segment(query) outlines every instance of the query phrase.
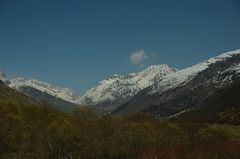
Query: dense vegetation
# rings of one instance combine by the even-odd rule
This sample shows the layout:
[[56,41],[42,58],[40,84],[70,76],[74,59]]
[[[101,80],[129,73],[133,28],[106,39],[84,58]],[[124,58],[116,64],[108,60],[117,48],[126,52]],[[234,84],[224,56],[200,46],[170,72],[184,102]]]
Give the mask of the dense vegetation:
[[140,113],[130,115],[125,117],[109,116],[99,117],[95,112],[88,108],[79,108],[70,113],[66,113],[40,105],[23,95],[9,88],[0,82],[0,159],[226,159],[240,159],[240,128],[236,126],[218,125],[202,125],[170,122],[158,119],[148,114]]
[[203,159],[207,158],[211,159],[226,158],[240,158],[239,149],[240,151],[240,129],[235,127],[227,126],[206,126],[183,124],[175,124],[157,119],[150,115],[141,113],[134,114],[124,117],[105,116],[100,118],[97,114],[90,109],[86,108],[81,108],[76,110],[71,113],[65,113],[55,110],[51,110],[41,106],[32,105],[24,106],[17,106],[13,103],[9,102],[0,102],[0,159],[14,158],[35,159],[127,159],[125,158],[134,159],[193,159]]

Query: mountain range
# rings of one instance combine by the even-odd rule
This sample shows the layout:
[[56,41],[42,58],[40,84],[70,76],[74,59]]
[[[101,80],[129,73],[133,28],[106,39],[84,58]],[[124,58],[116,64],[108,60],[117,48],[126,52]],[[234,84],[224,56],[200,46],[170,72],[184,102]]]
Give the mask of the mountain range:
[[[142,111],[151,113],[161,117],[171,118],[187,113],[197,111],[201,109],[206,108],[206,105],[210,105],[207,109],[212,109],[211,106],[217,104],[216,95],[219,98],[226,98],[225,92],[231,91],[233,87],[239,91],[240,71],[240,50],[236,50],[222,54],[188,68],[174,72],[165,76],[160,80],[156,83],[138,93],[135,97],[130,100],[113,111],[113,114],[125,114]],[[240,101],[237,97],[234,99],[230,98],[223,103],[218,103],[219,108],[227,106],[233,108],[238,108],[240,105]],[[235,97],[237,93],[233,94],[230,94],[230,97]],[[212,112],[213,114],[216,112]]]
[[122,104],[126,102],[134,96],[140,91],[148,87],[157,82],[163,77],[168,74],[172,73],[176,71],[176,69],[168,65],[164,64],[160,65],[152,65],[140,72],[136,73],[131,73],[127,75],[123,76],[124,75],[116,75],[116,74],[102,81],[96,86],[92,88],[88,91],[80,98],[79,103],[83,104],[84,105],[92,105],[98,108],[103,109],[110,111],[114,110],[116,108]]
[[43,104],[47,104],[62,110],[70,110],[78,106],[78,104],[74,102],[76,101],[75,100],[80,97],[72,90],[68,88],[55,87],[45,82],[36,80],[34,79],[27,80],[22,78],[17,78],[9,79],[7,78],[5,73],[1,72],[0,73],[0,79],[11,88],[12,88],[35,100],[35,101],[39,102]]
[[[30,97],[39,102],[47,103],[51,105],[57,105],[65,110],[75,108],[73,107],[86,105],[91,106],[97,110],[102,110],[108,113],[119,115],[125,115],[127,114],[141,111],[151,113],[157,116],[172,119],[178,117],[183,119],[192,115],[186,115],[190,113],[200,114],[202,113],[196,113],[206,110],[216,115],[216,108],[216,102],[219,106],[218,115],[230,109],[237,110],[240,102],[238,98],[232,99],[239,92],[240,70],[240,50],[236,50],[234,51],[227,52],[190,67],[180,70],[172,67],[166,64],[157,65],[153,65],[138,73],[132,73],[125,75],[119,75],[115,74],[101,81],[94,87],[81,96],[75,93],[72,89],[56,87],[44,82],[36,80],[28,80],[21,78],[7,79],[5,73],[1,72],[0,75],[0,79],[10,87]],[[235,90],[234,95],[227,96],[226,92],[234,92],[231,90]],[[223,97],[230,97],[221,103],[218,103]],[[201,119],[200,115],[197,119]]]

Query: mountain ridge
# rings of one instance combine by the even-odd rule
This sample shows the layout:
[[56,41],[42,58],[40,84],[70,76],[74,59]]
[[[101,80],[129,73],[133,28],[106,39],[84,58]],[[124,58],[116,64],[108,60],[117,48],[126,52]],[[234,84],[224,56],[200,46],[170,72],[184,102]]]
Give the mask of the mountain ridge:
[[[122,115],[134,112],[142,111],[147,112],[164,117],[168,117],[190,108],[201,105],[201,103],[210,98],[212,94],[221,89],[227,87],[236,81],[239,81],[239,76],[240,50],[236,50],[234,51],[228,52],[212,58],[191,67],[187,68],[165,76],[157,83],[141,91],[133,98],[129,101],[122,105],[112,112],[112,114],[120,114]],[[187,76],[183,78],[179,77],[178,75],[186,70],[192,70],[194,67],[199,66],[196,70],[189,73],[190,76]]]
[[27,80],[23,78],[18,78],[8,79],[5,73],[1,71],[0,72],[0,80],[4,82],[7,86],[27,96],[35,101],[39,103],[48,105],[62,110],[67,111],[68,111],[80,106],[74,101],[79,97],[72,89],[66,88],[56,87],[46,82],[37,80],[35,79],[31,79]]
[[13,78],[15,79],[10,79],[8,85],[12,88],[19,90],[20,87],[32,87],[40,91],[44,92],[48,94],[64,100],[73,103],[75,103],[75,100],[79,97],[76,92],[68,88],[63,88],[54,86],[46,82],[37,80],[35,79],[31,79],[27,80],[22,78]]
[[[48,102],[51,104],[58,104],[64,107],[73,107],[77,105],[84,105],[91,106],[97,110],[102,110],[116,114],[124,114],[139,111],[144,111],[163,116],[173,116],[174,114],[184,113],[184,109],[187,109],[197,105],[201,101],[192,98],[197,98],[205,100],[206,95],[199,92],[206,93],[213,93],[222,88],[226,87],[232,83],[239,80],[238,74],[240,74],[240,50],[233,51],[230,51],[211,58],[207,60],[186,68],[178,70],[166,64],[152,65],[141,71],[136,73],[130,73],[126,75],[122,75],[114,74],[101,81],[94,87],[88,90],[83,96],[79,96],[76,92],[68,88],[56,87],[46,82],[33,79],[25,80],[27,79],[21,78],[7,79],[6,74],[0,70],[0,79],[10,87],[23,93],[39,102]],[[173,105],[179,105],[176,107]],[[199,96],[200,93],[202,97]]]
[[137,73],[130,73],[124,76],[122,75],[116,75],[116,74],[106,79],[99,82],[98,85],[92,88],[85,93],[81,98],[79,102],[80,103],[86,105],[94,105],[97,107],[104,107],[103,109],[113,110],[114,109],[119,105],[127,101],[141,90],[151,85],[160,79],[167,74],[176,71],[176,69],[168,65],[164,64],[160,65],[152,65],[148,67],[142,71]]

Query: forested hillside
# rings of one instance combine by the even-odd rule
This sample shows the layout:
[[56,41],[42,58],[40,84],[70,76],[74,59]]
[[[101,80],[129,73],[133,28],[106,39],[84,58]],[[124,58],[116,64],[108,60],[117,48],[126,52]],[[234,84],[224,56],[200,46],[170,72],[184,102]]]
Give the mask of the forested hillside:
[[215,125],[201,124],[203,125],[170,122],[155,118],[149,114],[139,113],[132,114],[124,117],[112,116],[107,116],[101,117],[95,112],[88,108],[79,108],[69,113],[59,111],[36,103],[25,96],[9,88],[0,82],[0,140],[0,159],[96,159],[169,159],[188,159],[197,158],[201,159],[206,158],[212,159],[219,158],[227,158],[236,159],[240,158],[239,149],[240,151],[240,128],[238,127],[223,125]]

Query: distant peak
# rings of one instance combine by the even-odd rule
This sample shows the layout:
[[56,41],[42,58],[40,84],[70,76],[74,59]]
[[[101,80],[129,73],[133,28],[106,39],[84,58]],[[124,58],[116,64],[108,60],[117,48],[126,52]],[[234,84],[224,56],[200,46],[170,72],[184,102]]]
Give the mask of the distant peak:
[[166,71],[171,70],[173,71],[176,70],[175,68],[167,64],[160,64],[158,65],[151,65],[147,67],[144,71],[157,70],[168,70]]
[[6,78],[6,73],[2,71],[0,71],[0,79]]

